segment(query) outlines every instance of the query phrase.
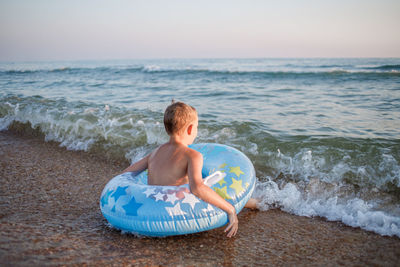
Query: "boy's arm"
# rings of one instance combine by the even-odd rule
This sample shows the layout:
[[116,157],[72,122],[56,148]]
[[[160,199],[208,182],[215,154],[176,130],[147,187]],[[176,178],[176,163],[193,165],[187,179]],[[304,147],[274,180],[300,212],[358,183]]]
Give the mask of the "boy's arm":
[[201,172],[203,164],[203,158],[200,152],[194,151],[190,151],[189,155],[188,164],[188,173],[190,189],[192,193],[196,196],[209,203],[227,212],[229,220],[229,223],[224,232],[228,232],[227,236],[231,237],[235,235],[238,229],[238,221],[235,209],[230,203],[225,200],[213,190],[209,187],[203,183],[202,175]]
[[148,161],[150,154],[140,160],[136,162],[124,170],[122,173],[129,172],[141,172],[147,169],[148,167]]

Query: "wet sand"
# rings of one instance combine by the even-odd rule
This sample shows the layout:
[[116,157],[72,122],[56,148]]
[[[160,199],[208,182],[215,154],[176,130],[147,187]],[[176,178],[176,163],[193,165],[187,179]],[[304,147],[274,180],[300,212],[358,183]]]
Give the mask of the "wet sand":
[[396,237],[387,237],[359,229],[349,227],[337,222],[328,222],[320,218],[311,218],[295,216],[278,210],[270,210],[265,212],[244,210],[239,215],[240,222],[238,235],[231,239],[226,238],[222,228],[192,235],[162,238],[140,238],[109,228],[99,209],[99,198],[104,185],[124,168],[127,162],[114,163],[85,152],[68,151],[54,143],[45,143],[41,137],[21,136],[15,132],[0,132],[0,175],[1,179],[0,196],[0,266],[87,265],[176,265],[215,266],[302,265],[397,266],[400,261],[400,239]]

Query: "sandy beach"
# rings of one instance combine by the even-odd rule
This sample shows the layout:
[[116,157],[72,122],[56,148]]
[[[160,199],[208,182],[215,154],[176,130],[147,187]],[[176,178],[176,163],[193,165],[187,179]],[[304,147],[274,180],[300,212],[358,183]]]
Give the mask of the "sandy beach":
[[41,136],[21,135],[16,130],[0,132],[0,162],[1,166],[0,211],[0,266],[84,265],[96,266],[103,265],[139,265],[228,266],[297,265],[396,266],[400,261],[400,238],[383,236],[356,228],[349,227],[337,222],[329,222],[319,218],[298,217],[275,209],[264,212],[244,210],[239,215],[239,232],[235,238],[227,239],[223,232],[223,228],[191,235],[163,238],[140,238],[109,228],[99,209],[99,196],[105,184],[126,166],[127,162],[112,163],[106,159],[84,152],[69,151],[53,142],[45,142]]

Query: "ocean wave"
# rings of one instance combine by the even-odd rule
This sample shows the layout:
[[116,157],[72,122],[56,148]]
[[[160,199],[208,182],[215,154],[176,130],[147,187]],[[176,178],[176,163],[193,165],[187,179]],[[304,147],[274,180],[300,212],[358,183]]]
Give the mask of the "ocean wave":
[[81,150],[103,155],[109,158],[117,160],[127,160],[126,153],[134,157],[136,147],[153,147],[166,141],[166,134],[163,133],[163,128],[159,122],[141,112],[127,112],[126,110],[117,108],[111,108],[107,105],[92,105],[81,103],[75,103],[45,99],[40,97],[31,97],[23,98],[12,96],[5,99],[4,103],[0,104],[0,129],[5,130],[10,128],[16,128],[20,132],[32,132],[33,129],[42,134],[46,141],[56,141],[62,146],[70,150]]
[[77,73],[86,71],[91,70],[98,71],[106,68],[87,68],[75,67],[59,67],[57,68],[53,68],[45,69],[47,68],[41,69],[17,69],[1,70],[0,73],[9,74],[19,74],[23,75],[24,74],[45,73],[72,73]]
[[377,207],[378,201],[374,200],[367,201],[359,198],[353,193],[345,197],[338,196],[337,192],[342,188],[334,186],[329,189],[318,181],[308,186],[307,190],[301,190],[295,183],[287,183],[280,187],[274,181],[258,182],[253,198],[254,197],[260,200],[259,206],[261,210],[267,210],[273,208],[279,208],[293,214],[310,217],[315,216],[323,217],[330,221],[340,221],[352,227],[359,227],[363,229],[375,232],[382,235],[395,236],[400,237],[400,217],[381,210]]
[[[346,69],[338,67],[330,67],[326,66],[322,67],[323,69],[319,70],[313,67],[313,71],[299,69],[295,70],[241,70],[219,69],[197,68],[184,68],[180,69],[176,68],[163,68],[159,66],[152,65],[143,67],[140,71],[151,73],[158,73],[185,74],[195,74],[218,75],[223,75],[232,76],[236,75],[240,76],[244,75],[261,76],[281,77],[298,76],[325,76],[342,74],[345,75],[397,75],[398,73],[392,70],[386,72],[369,70],[362,71],[354,69]],[[327,70],[324,68],[331,68],[333,69]]]
[[111,67],[104,66],[100,67],[64,67],[48,68],[26,69],[6,69],[0,70],[0,73],[7,74],[19,74],[23,75],[24,74],[47,73],[72,73],[76,74],[83,73],[97,73],[108,72],[117,73],[121,71],[126,72],[132,72],[143,71],[145,67]]
[[269,76],[277,77],[294,76],[317,76],[342,75],[398,75],[400,70],[400,65],[387,65],[375,67],[365,67],[360,69],[354,68],[347,68],[343,66],[337,65],[305,66],[298,66],[297,68],[289,69],[282,69],[280,68],[268,70],[225,69],[200,68],[190,67],[184,67],[180,68],[176,67],[164,67],[156,65],[145,65],[141,66],[115,66],[105,67],[66,67],[35,69],[6,69],[0,70],[0,74],[13,75],[26,75],[38,73],[69,73],[73,74],[86,73],[104,73],[131,74],[129,73],[166,74],[185,75],[189,74],[222,75],[232,76],[236,75]]
[[[398,207],[398,196],[400,192],[400,141],[385,139],[357,139],[334,137],[292,136],[274,136],[259,127],[257,123],[243,122],[218,123],[203,120],[199,128],[198,142],[215,142],[230,145],[244,152],[254,163],[259,181],[258,190],[254,196],[261,199],[265,209],[273,207],[278,207],[286,211],[303,216],[319,216],[386,235],[396,235],[400,237],[400,211]],[[10,95],[2,98],[0,102],[0,130],[11,130],[43,136],[46,141],[55,141],[70,150],[81,150],[106,157],[113,160],[134,162],[168,140],[163,127],[161,113],[99,104],[47,99],[39,96],[27,97]]]
[[400,65],[396,64],[392,65],[385,65],[369,66],[365,67],[365,69],[377,70],[392,71],[400,71]]
[[[372,186],[384,191],[400,191],[400,141],[396,139],[364,139],[337,137],[318,137],[306,136],[274,137],[264,130],[257,124],[252,122],[221,122],[217,124],[212,121],[203,121],[200,126],[198,142],[216,142],[231,145],[250,155],[263,176],[278,177],[282,175],[288,180],[307,182],[317,176],[325,182],[345,181],[349,184],[360,187],[367,186]],[[26,97],[11,96],[2,97],[0,104],[0,129],[5,130],[14,122],[25,124],[27,128],[37,128],[43,133],[47,140],[57,141],[69,149],[90,151],[93,147],[104,153],[112,147],[115,151],[122,148],[125,154],[130,150],[142,146],[153,148],[167,140],[162,123],[162,113],[148,110],[139,110],[107,105],[81,102],[69,102],[63,99],[53,100],[38,96]],[[265,162],[269,163],[265,170]]]

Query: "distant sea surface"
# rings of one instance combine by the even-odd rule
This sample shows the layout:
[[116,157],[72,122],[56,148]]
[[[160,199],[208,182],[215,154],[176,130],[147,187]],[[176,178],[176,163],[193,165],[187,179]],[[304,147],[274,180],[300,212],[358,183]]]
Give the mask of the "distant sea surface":
[[215,142],[230,145],[244,152],[253,161],[259,181],[254,196],[261,199],[262,209],[279,208],[287,212],[303,216],[318,216],[382,234],[400,237],[400,59],[353,59],[214,59],[85,61],[0,63],[0,130],[5,130],[18,123],[27,131],[34,129],[42,133],[47,141],[56,141],[68,149],[82,150],[116,159],[138,160],[168,139],[163,127],[163,112],[173,99],[186,102],[196,107],[200,116],[199,135],[195,142]]

